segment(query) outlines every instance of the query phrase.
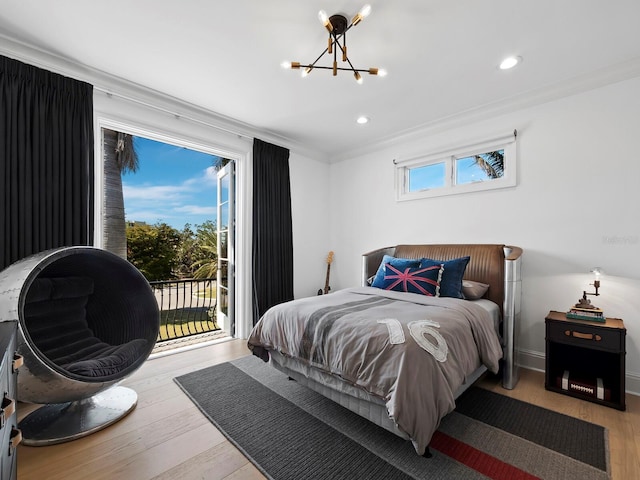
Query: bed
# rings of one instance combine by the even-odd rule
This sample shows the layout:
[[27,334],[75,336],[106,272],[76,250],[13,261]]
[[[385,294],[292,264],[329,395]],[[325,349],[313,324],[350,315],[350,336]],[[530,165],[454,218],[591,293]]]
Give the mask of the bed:
[[362,255],[362,285],[314,297],[293,300],[273,307],[266,312],[251,332],[247,343],[252,352],[292,378],[384,428],[412,442],[417,454],[429,456],[428,444],[441,419],[455,408],[455,399],[488,370],[502,375],[503,388],[514,388],[519,378],[514,356],[520,310],[522,250],[517,247],[493,244],[446,244],[442,245],[401,245],[376,250]]

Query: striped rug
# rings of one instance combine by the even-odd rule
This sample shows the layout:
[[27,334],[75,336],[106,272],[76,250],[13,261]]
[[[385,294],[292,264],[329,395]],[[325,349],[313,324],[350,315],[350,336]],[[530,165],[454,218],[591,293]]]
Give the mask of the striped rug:
[[458,399],[456,411],[444,418],[431,443],[432,459],[416,455],[410,442],[405,441],[318,394],[296,383],[255,357],[248,356],[235,361],[214,366],[179,377],[174,380],[201,410],[268,478],[297,480],[370,479],[502,479],[602,480],[610,478],[608,454],[607,432],[604,428],[473,386]]

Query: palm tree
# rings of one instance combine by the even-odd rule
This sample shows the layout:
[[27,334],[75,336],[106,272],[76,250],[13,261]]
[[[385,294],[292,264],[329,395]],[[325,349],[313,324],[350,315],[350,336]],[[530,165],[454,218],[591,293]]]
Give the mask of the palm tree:
[[127,258],[125,212],[122,185],[122,174],[128,172],[136,172],[140,166],[132,135],[103,128],[104,181],[104,194],[103,203],[104,207],[103,220],[103,247],[107,250],[120,256],[125,259]]
[[[191,265],[192,270],[195,270],[193,275],[195,279],[208,278],[215,278],[217,274],[218,263],[217,248],[217,228],[215,222],[207,221],[197,227],[197,243],[199,247],[201,258]],[[212,160],[212,165],[216,171],[219,171],[233,160],[226,158],[217,156]]]
[[475,162],[485,173],[491,179],[501,178],[504,174],[504,150],[498,150],[496,151],[489,152],[474,156]]
[[201,258],[192,264],[192,269],[195,270],[193,276],[197,279],[212,278],[216,277],[218,265],[217,258],[217,230],[215,222],[207,221],[197,227],[197,243],[200,250]]

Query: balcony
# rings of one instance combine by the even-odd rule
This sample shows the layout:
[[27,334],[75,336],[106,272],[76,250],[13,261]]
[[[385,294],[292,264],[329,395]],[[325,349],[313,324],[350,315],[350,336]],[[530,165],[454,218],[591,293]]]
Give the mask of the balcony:
[[229,332],[223,331],[216,321],[216,278],[206,278],[198,279],[155,281],[150,282],[160,310],[160,330],[154,354],[164,351],[229,336]]

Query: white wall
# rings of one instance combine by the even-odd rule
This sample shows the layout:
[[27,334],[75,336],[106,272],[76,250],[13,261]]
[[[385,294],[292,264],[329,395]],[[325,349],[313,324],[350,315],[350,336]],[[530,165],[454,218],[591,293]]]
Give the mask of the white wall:
[[[403,243],[504,243],[523,247],[523,291],[521,335],[519,339],[520,362],[531,367],[544,369],[544,317],[549,310],[565,311],[576,302],[593,278],[587,272],[594,266],[601,266],[607,275],[602,278],[601,297],[593,298],[593,303],[604,309],[607,316],[623,318],[627,329],[627,389],[640,393],[640,222],[638,218],[640,167],[638,152],[640,124],[640,79],[636,78],[541,105],[430,135],[419,140],[399,141],[374,153],[334,164],[331,168],[331,238],[336,254],[334,282],[338,288],[357,285],[360,278],[360,254],[375,248]],[[395,202],[393,160],[436,151],[452,144],[510,133],[514,128],[518,130],[518,186],[508,189],[402,202]]]
[[289,163],[290,167],[294,253],[294,294],[296,298],[305,297],[315,295],[319,289],[324,287],[326,270],[326,262],[327,252],[331,249],[329,225],[330,214],[329,201],[329,178],[330,166],[326,163],[312,160],[291,150]]

